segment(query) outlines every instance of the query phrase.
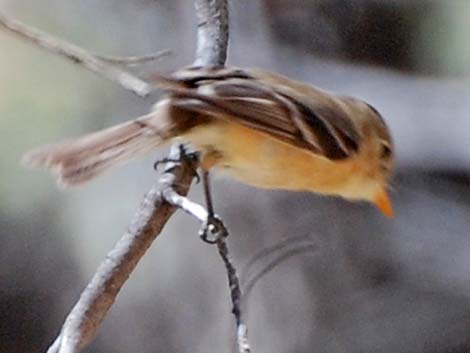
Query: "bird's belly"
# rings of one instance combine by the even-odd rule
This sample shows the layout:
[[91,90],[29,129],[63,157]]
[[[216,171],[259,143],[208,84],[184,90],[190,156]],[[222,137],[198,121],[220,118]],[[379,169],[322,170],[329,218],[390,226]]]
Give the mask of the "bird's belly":
[[275,189],[298,190],[308,190],[328,194],[338,194],[336,190],[349,179],[351,166],[344,162],[334,162],[308,151],[281,141],[266,134],[237,124],[224,121],[218,121],[207,125],[194,128],[185,137],[209,156],[214,155],[213,167],[244,183],[258,187]]

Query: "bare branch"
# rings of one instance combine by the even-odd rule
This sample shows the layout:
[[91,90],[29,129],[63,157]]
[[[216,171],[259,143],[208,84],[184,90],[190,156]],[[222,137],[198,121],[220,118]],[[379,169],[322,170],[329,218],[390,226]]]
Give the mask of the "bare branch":
[[[235,317],[237,329],[237,344],[240,353],[250,353],[250,347],[248,337],[248,332],[247,327],[242,318],[242,295],[241,288],[236,269],[230,259],[229,251],[226,242],[226,238],[229,233],[220,219],[216,218],[216,223],[210,225],[214,227],[208,231],[216,235],[216,244],[220,255],[224,263],[226,269],[231,298],[233,307],[232,312]],[[210,220],[208,211],[202,206],[177,193],[174,189],[168,188],[162,192],[162,196],[170,203],[180,208],[200,221],[203,225],[207,225]]]
[[238,277],[235,268],[231,262],[227,245],[226,244],[226,237],[217,237],[217,245],[219,253],[224,263],[227,273],[231,297],[233,307],[232,312],[236,319],[237,333],[237,342],[239,353],[249,353],[251,350],[248,339],[248,332],[247,327],[242,318],[242,307],[241,309],[242,294]]
[[[198,22],[197,43],[195,66],[221,66],[225,65],[227,54],[229,31],[229,17],[227,0],[195,0],[196,13]],[[222,222],[218,225],[224,227],[217,238],[216,242],[220,256],[221,256],[226,268],[233,307],[232,311],[236,319],[237,331],[237,342],[239,353],[250,353],[250,348],[248,338],[247,325],[242,321],[241,298],[241,291],[238,277],[235,268],[230,261],[228,249],[226,243],[226,236],[228,233]]]
[[202,223],[207,222],[208,218],[208,211],[201,205],[194,202],[183,196],[171,188],[168,188],[162,191],[162,195],[165,200],[174,206],[179,208],[194,217]]
[[266,275],[270,272],[276,267],[283,262],[292,257],[304,253],[311,253],[317,249],[316,245],[312,243],[305,243],[304,245],[298,246],[285,250],[281,250],[279,254],[262,267],[260,270],[250,277],[245,280],[243,286],[243,305],[246,309],[247,304],[247,300],[250,294],[257,283]]
[[99,54],[94,53],[93,56],[105,62],[117,65],[126,66],[130,67],[139,65],[160,60],[161,59],[172,54],[170,50],[167,49],[146,55],[138,56],[118,57]]
[[221,66],[225,65],[227,54],[229,32],[228,11],[227,0],[195,0],[196,12],[198,23],[196,58],[194,64],[196,66]]
[[154,240],[160,233],[167,221],[177,208],[167,203],[160,195],[167,189],[173,189],[181,195],[186,195],[193,177],[194,165],[194,160],[180,154],[180,148],[173,148],[170,154],[170,158],[181,161],[168,166],[156,185],[147,193],[128,230],[115,246],[100,266],[66,319],[60,334],[47,353],[73,353],[78,352],[86,346],[93,338],[98,327],[114,302],[119,291],[141,258]]
[[62,56],[77,64],[79,64],[88,69],[120,85],[125,89],[130,91],[144,98],[156,88],[153,85],[126,71],[115,65],[106,62],[78,46],[54,37],[44,32],[26,25],[18,21],[12,19],[0,12],[0,27],[48,51]]
[[[153,241],[157,237],[172,214],[179,207],[194,214],[200,221],[208,222],[208,212],[202,207],[184,198],[188,191],[198,163],[189,157],[177,146],[173,146],[168,160],[177,160],[181,162],[168,164],[157,185],[148,192],[136,214],[129,229],[102,263],[67,317],[60,333],[49,349],[47,353],[77,353],[90,342],[128,277]],[[154,60],[162,56],[162,53],[143,57],[117,58],[95,55],[77,46],[54,37],[42,31],[27,26],[0,13],[0,27],[48,51],[62,56],[117,83],[138,95],[144,97],[154,90],[154,86],[132,74],[121,69],[118,65],[133,65]],[[198,20],[198,37],[195,66],[221,66],[225,64],[228,41],[228,9],[226,0],[195,0],[196,11]],[[219,236],[216,242],[227,271],[234,313],[237,325],[237,341],[240,353],[250,352],[247,336],[247,329],[241,318],[241,291],[236,271],[230,260],[225,237]]]
[[289,237],[280,241],[274,245],[264,248],[252,256],[250,260],[244,265],[241,271],[242,275],[242,287],[246,289],[245,280],[246,279],[251,276],[252,268],[256,267],[259,263],[263,264],[262,261],[265,260],[280,251],[292,246],[297,246],[305,242],[311,243],[311,239],[310,235],[303,235],[289,235]]
[[[47,353],[77,353],[91,341],[99,325],[114,301],[120,289],[148,247],[164,226],[177,206],[186,210],[193,209],[197,217],[201,221],[207,220],[207,210],[183,197],[188,192],[190,183],[194,175],[194,162],[186,158],[176,167],[169,165],[159,181],[159,185],[155,187],[148,193],[136,215],[128,233],[119,241],[98,270],[67,318],[60,334]],[[206,17],[206,21],[198,27],[198,38],[197,53],[195,63],[208,66],[225,64],[228,35],[228,16],[226,0],[214,1],[207,1],[197,0],[198,20],[211,15],[219,13],[224,16],[218,16],[217,21],[211,21]],[[229,280],[237,323],[237,340],[240,352],[247,353],[249,349],[246,326],[241,322],[240,300],[241,296],[238,281],[235,270],[228,259],[228,251],[224,251],[227,255],[224,261],[227,268],[233,268],[228,273]],[[177,146],[173,146],[168,160],[178,159],[181,149]],[[225,239],[221,238],[218,242],[219,250],[226,248]],[[164,195],[167,200],[173,201],[173,205],[164,201]],[[217,42],[212,42],[211,38],[216,38]],[[214,49],[209,48],[211,42]]]

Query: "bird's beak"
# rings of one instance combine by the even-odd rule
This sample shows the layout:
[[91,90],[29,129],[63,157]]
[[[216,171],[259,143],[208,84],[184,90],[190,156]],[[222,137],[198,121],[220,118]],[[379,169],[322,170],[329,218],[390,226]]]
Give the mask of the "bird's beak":
[[382,188],[376,194],[373,200],[373,202],[380,211],[386,216],[390,218],[391,218],[395,215],[394,214],[391,202],[386,190]]

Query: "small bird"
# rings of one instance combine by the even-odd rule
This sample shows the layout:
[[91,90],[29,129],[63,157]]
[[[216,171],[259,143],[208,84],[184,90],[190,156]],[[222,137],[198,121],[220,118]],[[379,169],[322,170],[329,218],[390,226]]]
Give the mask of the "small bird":
[[155,80],[165,93],[150,113],[130,121],[72,140],[39,148],[26,154],[22,160],[26,166],[49,169],[63,187],[87,182],[111,167],[123,164],[136,157],[142,156],[175,139],[189,142],[201,152],[201,169],[206,170],[220,170],[239,181],[260,188],[308,191],[326,195],[334,195],[353,200],[364,200],[372,202],[388,217],[394,215],[387,191],[388,183],[394,162],[392,139],[385,122],[376,109],[359,99],[332,94],[316,87],[292,80],[280,75],[256,69],[242,69],[231,67],[189,67],[167,76],[157,76]]

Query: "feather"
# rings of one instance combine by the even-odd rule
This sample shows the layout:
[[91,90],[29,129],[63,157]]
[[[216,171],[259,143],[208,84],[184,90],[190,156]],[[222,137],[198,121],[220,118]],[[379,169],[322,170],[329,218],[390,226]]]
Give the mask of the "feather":
[[159,129],[155,126],[155,112],[134,120],[123,123],[113,127],[89,134],[77,139],[56,144],[45,146],[27,153],[22,160],[23,164],[29,167],[48,169],[56,176],[59,184],[64,187],[79,184],[87,181],[111,167],[125,163],[130,159],[147,153],[156,148],[163,140]]
[[158,81],[170,95],[174,105],[187,110],[209,115],[219,119],[227,119],[258,130],[332,160],[340,160],[350,156],[358,151],[360,135],[343,107],[342,99],[310,86],[304,85],[300,88],[308,91],[308,95],[299,94],[295,89],[291,89],[292,85],[301,85],[281,76],[267,75],[259,71],[246,71],[228,68],[188,68]]

